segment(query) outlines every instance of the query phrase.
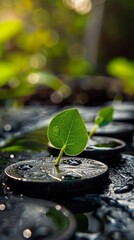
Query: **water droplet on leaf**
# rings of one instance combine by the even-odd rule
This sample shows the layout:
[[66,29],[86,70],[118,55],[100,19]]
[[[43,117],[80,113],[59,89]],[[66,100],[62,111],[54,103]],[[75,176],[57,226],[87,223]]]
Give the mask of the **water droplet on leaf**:
[[58,126],[54,126],[53,129],[53,134],[56,136],[58,136],[60,132],[60,130]]

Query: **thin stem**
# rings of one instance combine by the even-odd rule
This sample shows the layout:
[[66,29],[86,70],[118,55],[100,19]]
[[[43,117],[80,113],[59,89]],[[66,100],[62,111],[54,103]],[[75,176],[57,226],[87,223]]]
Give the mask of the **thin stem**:
[[61,182],[62,175],[61,177],[61,172],[59,166],[55,165],[55,167],[58,177],[58,178]]
[[55,168],[58,175],[60,175],[60,171],[59,166],[55,165]]
[[65,144],[61,149],[59,154],[55,162],[55,166],[59,166],[59,163],[61,159],[66,146]]
[[95,124],[91,130],[89,134],[89,138],[91,138],[94,134],[99,126],[98,124]]

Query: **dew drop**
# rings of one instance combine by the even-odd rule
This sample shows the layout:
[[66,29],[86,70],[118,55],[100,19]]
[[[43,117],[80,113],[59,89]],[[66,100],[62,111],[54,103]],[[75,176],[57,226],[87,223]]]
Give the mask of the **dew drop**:
[[56,136],[58,136],[60,132],[60,130],[58,126],[54,126],[53,129],[53,134]]
[[115,190],[116,195],[117,194],[122,193],[126,193],[132,191],[133,187],[133,186],[129,184],[124,186],[123,186]]
[[68,164],[71,165],[76,166],[81,164],[81,160],[74,159],[70,158],[69,158],[67,159],[66,159],[62,161],[64,164]]
[[28,239],[29,238],[32,236],[32,233],[30,229],[25,229],[23,232],[23,234],[24,238]]
[[70,175],[72,174],[68,174],[64,176],[64,180],[74,180],[81,179],[81,177],[80,176]]
[[24,171],[28,171],[34,166],[27,164],[23,164],[19,166],[18,169],[19,170]]
[[[34,227],[34,225],[32,229],[26,229],[31,231],[29,232],[25,232],[25,238],[29,239],[28,238],[32,239],[31,238],[32,235],[32,238],[34,240],[45,239],[52,235],[52,229],[50,229],[46,226],[42,226]],[[29,233],[31,233],[31,237],[29,234]],[[23,235],[24,237],[24,233],[23,231]]]
[[6,207],[5,204],[0,204],[0,210],[3,210],[1,211],[5,210]]
[[61,206],[57,204],[56,206],[56,210],[61,210]]
[[11,126],[10,124],[6,124],[4,127],[4,128],[6,131],[10,131],[12,127]]

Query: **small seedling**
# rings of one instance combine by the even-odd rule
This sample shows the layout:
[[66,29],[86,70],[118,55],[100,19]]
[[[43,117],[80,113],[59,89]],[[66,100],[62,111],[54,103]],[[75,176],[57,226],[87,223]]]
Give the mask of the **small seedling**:
[[98,113],[98,114],[95,119],[95,123],[89,134],[89,138],[91,138],[99,127],[103,127],[107,125],[111,122],[113,118],[114,108],[111,106],[107,106],[109,107],[105,107],[101,109]]
[[59,164],[63,154],[64,153],[69,156],[75,156],[79,154],[83,151],[86,146],[88,139],[88,134],[83,120],[79,112],[76,108],[71,108],[73,109],[68,109],[63,111],[59,113],[53,118],[49,124],[47,133],[48,137],[48,139],[52,145],[56,148],[60,149],[60,152],[56,160],[55,165],[55,166],[59,166]]

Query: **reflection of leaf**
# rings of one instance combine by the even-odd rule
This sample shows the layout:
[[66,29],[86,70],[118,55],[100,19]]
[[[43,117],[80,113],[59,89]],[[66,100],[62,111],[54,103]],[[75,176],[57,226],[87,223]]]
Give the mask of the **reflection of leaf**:
[[28,149],[36,151],[40,151],[45,150],[45,145],[48,143],[45,143],[44,139],[48,139],[46,137],[46,129],[44,128],[40,128],[42,129],[39,129],[23,134],[23,130],[21,133],[20,131],[20,136],[16,137],[17,136],[14,136],[6,140],[4,145],[1,149],[8,152],[9,151],[13,151],[15,152],[23,150],[28,150]]
[[75,217],[77,221],[77,230],[78,228],[80,232],[88,232],[88,226],[89,222],[88,224],[88,219],[86,215],[87,214],[82,213],[78,213],[74,215],[76,216]]
[[43,143],[42,145],[37,142],[33,141],[32,140],[28,142],[28,141],[21,139],[23,140],[19,140],[13,143],[12,141],[9,145],[7,145],[2,148],[3,150],[8,152],[9,151],[17,152],[18,151],[30,149],[31,150],[37,151],[41,151],[44,147]]
[[68,219],[65,214],[64,215],[61,211],[57,211],[55,208],[51,207],[51,209],[50,207],[46,213],[46,215],[48,218],[52,218],[52,219],[56,225],[58,229],[63,229],[63,230],[67,228],[69,223]]
[[113,107],[109,106],[107,107],[106,107],[102,109],[98,112],[98,116],[95,118],[95,122],[99,127],[103,127],[110,123],[112,121],[113,115],[113,110],[114,112]]
[[57,148],[63,148],[64,146],[64,150],[67,155],[73,155],[71,156],[77,155],[81,152],[82,152],[85,147],[87,143],[88,137],[87,130],[81,117],[77,109],[68,109],[56,115],[52,120],[49,125],[48,130],[48,138],[52,145],[56,147]]
[[13,37],[20,32],[23,26],[22,22],[19,20],[11,20],[13,21],[9,20],[11,21],[0,22],[0,44],[2,44],[6,42],[12,38]]

